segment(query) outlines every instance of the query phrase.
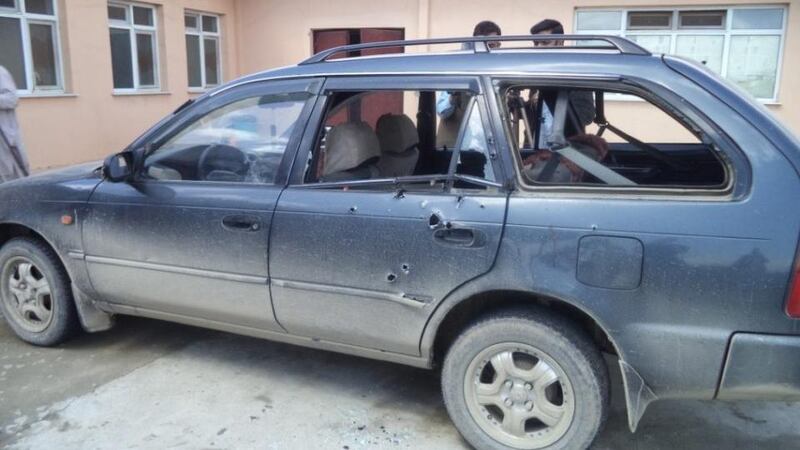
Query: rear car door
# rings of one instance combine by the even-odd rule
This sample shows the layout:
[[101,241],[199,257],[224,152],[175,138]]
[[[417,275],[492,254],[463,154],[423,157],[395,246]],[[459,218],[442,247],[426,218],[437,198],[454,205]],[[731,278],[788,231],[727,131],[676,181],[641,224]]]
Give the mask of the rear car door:
[[[322,125],[308,128],[288,186],[280,198],[273,221],[270,256],[271,290],[277,319],[288,332],[321,340],[418,356],[421,333],[433,309],[452,289],[490,270],[499,245],[508,196],[497,181],[501,172],[494,157],[490,128],[486,127],[486,107],[477,79],[357,78],[328,79],[325,86],[325,102],[319,101],[311,122]],[[327,172],[326,164],[347,159],[332,154],[340,150],[337,129],[360,129],[364,137],[378,132],[382,152],[377,164],[378,168],[414,150],[414,146],[391,139],[424,137],[417,145],[418,161],[405,169],[396,163],[394,178],[378,171],[370,176],[354,176],[372,171],[368,159],[352,171],[353,178],[334,177],[337,182],[322,182],[317,175]],[[468,113],[460,128],[459,151],[433,148],[435,140],[418,131],[435,129],[434,95],[438,92],[456,92],[464,98]],[[372,95],[401,94],[404,99],[404,115],[388,114],[374,124],[363,122],[356,107]],[[381,122],[387,117],[407,124],[414,131],[387,136]],[[467,172],[476,175],[471,183],[457,177]],[[358,141],[347,141],[346,152],[361,145]],[[339,123],[342,115],[349,117],[349,123]]]
[[261,329],[279,330],[270,305],[267,258],[269,229],[275,205],[286,180],[288,168],[313,103],[317,83],[313,80],[251,83],[204,99],[158,130],[148,139],[150,150],[135,181],[124,183],[102,182],[92,195],[83,227],[85,258],[96,296],[122,310],[133,308],[137,314],[197,319]]

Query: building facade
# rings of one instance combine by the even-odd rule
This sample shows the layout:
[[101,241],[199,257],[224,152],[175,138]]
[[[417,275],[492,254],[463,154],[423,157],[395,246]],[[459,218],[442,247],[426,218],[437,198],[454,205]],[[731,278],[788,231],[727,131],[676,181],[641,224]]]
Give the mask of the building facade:
[[[781,3],[758,0],[684,0],[669,4],[635,0],[504,0],[490,3],[474,0],[347,0],[336,2],[305,0],[151,0],[140,2],[113,0],[0,0],[0,64],[8,68],[17,82],[21,99],[18,111],[24,141],[33,167],[39,169],[98,159],[119,150],[163,116],[205,90],[245,74],[298,62],[324,45],[401,37],[409,39],[469,35],[475,23],[489,19],[501,25],[504,34],[528,34],[531,25],[546,17],[563,22],[566,32],[625,35],[656,53],[673,53],[699,60],[757,98],[794,131],[800,134],[800,79],[793,70],[800,67],[800,0]],[[670,131],[649,123],[642,103],[622,96],[612,103],[617,116],[649,134],[649,138],[668,140]]]

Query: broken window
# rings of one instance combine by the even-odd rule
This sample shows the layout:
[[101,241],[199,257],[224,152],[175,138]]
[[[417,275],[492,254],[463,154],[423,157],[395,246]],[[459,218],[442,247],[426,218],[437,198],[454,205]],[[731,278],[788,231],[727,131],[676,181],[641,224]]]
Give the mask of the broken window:
[[493,184],[496,177],[491,162],[491,155],[485,134],[484,119],[479,101],[483,99],[468,91],[381,90],[377,91],[353,91],[329,93],[325,118],[319,132],[317,143],[310,156],[305,175],[305,183],[350,183],[349,189],[395,189],[398,185],[413,189],[421,188],[440,189],[449,187],[485,189]]
[[719,152],[697,127],[692,126],[675,111],[670,112],[643,98],[626,93],[624,102],[606,102],[607,97],[620,94],[610,91],[561,87],[514,86],[503,91],[507,109],[508,127],[519,152],[523,179],[531,184],[588,186],[600,186],[721,190],[728,186],[729,178]]

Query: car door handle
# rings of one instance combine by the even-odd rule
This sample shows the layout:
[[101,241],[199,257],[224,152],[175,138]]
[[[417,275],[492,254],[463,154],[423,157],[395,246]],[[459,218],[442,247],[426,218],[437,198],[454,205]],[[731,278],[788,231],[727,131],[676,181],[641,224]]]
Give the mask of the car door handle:
[[435,230],[433,234],[434,240],[440,243],[453,246],[464,247],[479,247],[484,245],[485,241],[483,233],[475,229],[462,227],[452,226],[448,228],[443,228]]
[[235,231],[256,231],[260,229],[261,225],[259,220],[257,217],[244,215],[232,215],[226,216],[222,219],[222,224],[224,228]]

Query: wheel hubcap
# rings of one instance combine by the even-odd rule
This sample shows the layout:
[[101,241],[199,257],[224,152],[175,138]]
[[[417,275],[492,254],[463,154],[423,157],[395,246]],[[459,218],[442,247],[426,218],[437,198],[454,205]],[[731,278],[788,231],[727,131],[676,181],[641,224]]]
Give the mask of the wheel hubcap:
[[3,299],[15,322],[27,330],[33,332],[41,332],[50,324],[53,314],[53,304],[50,283],[34,262],[24,257],[16,257],[7,262],[3,271]]
[[523,449],[535,449],[551,445],[565,434],[573,419],[575,407],[574,396],[571,385],[563,370],[550,356],[532,346],[515,343],[505,343],[492,346],[479,353],[470,364],[465,379],[465,397],[469,411],[478,425],[495,440],[512,447]]

